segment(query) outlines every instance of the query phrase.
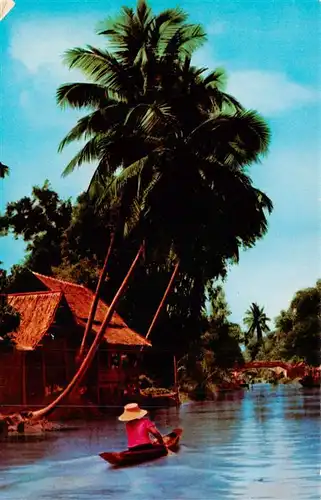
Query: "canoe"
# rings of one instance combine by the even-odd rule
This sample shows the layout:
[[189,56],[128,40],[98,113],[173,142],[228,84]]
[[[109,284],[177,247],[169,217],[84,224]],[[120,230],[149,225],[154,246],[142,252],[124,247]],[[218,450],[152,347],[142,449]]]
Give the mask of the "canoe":
[[173,452],[178,449],[179,443],[183,430],[178,428],[163,437],[165,445],[153,444],[153,448],[142,450],[128,450],[120,452],[102,452],[99,456],[104,460],[115,466],[123,466],[132,465],[159,458],[168,454],[168,450]]

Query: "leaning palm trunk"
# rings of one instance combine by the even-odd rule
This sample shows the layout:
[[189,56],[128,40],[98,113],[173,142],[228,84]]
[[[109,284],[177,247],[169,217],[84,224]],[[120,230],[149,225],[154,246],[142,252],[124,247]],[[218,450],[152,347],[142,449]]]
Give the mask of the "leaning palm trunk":
[[92,302],[90,311],[84,334],[82,340],[78,356],[78,361],[80,361],[83,355],[87,337],[92,328],[101,292],[101,290],[107,274],[107,270],[110,257],[114,242],[115,235],[116,234],[112,233],[108,249],[102,270],[99,279],[95,292],[95,294]]
[[[145,338],[147,339],[149,336],[155,324],[164,305],[168,295],[172,288],[173,283],[178,271],[179,267],[179,260],[176,264],[174,269],[167,287],[160,303],[151,323],[151,324]],[[141,351],[143,350],[143,346],[142,345]]]
[[142,244],[139,249],[133,262],[128,272],[116,294],[108,310],[100,329],[95,338],[86,356],[78,370],[69,384],[55,400],[43,409],[32,412],[31,418],[33,420],[45,417],[54,411],[58,404],[71,393],[75,386],[79,384],[89,367],[93,359],[97,349],[109,324],[116,307],[126,288],[129,282],[129,280],[140,258],[144,251],[144,244]]

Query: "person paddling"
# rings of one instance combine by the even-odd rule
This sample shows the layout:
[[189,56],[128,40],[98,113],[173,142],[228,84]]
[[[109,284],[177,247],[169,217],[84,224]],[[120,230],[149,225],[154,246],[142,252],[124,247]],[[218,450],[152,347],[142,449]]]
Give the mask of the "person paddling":
[[128,444],[128,450],[135,450],[148,449],[154,446],[152,443],[150,435],[154,436],[159,444],[160,445],[165,446],[162,435],[158,430],[153,422],[147,418],[143,418],[149,413],[145,410],[141,409],[137,403],[130,403],[124,406],[124,411],[118,418],[121,422],[126,422],[126,428]]

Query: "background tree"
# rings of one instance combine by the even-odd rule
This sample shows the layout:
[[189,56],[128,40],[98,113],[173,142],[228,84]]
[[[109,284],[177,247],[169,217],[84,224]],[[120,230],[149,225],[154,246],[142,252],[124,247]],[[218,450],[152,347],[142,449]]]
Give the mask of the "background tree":
[[70,200],[62,201],[59,197],[56,192],[51,189],[47,180],[42,187],[34,186],[31,197],[25,197],[16,202],[8,203],[4,215],[0,217],[0,233],[4,236],[9,233],[13,234],[16,238],[20,237],[27,242],[26,250],[28,254],[24,264],[33,269],[37,269],[39,272],[51,274],[51,266],[59,265],[61,261],[61,251],[60,246],[64,231],[69,227],[71,220],[72,207]]
[[179,361],[179,367],[180,379],[183,389],[186,388],[199,398],[209,397],[214,388],[215,383],[219,384],[224,380],[231,380],[230,370],[237,362],[240,366],[244,361],[239,342],[241,335],[241,329],[238,324],[232,323],[228,320],[230,313],[223,289],[221,285],[214,287],[210,283],[208,286],[208,294],[209,304],[203,310],[203,332],[200,338],[195,340],[190,346],[189,350]]
[[261,348],[257,355],[257,359],[282,360],[289,362],[304,362],[309,365],[316,366],[320,365],[320,347],[321,317],[320,313],[321,291],[320,280],[318,280],[315,286],[305,289],[299,290],[294,296],[287,311],[282,310],[275,320],[275,329],[265,337],[265,341],[264,352]]
[[320,364],[320,348],[321,316],[320,312],[321,296],[321,292],[320,281],[318,281],[315,287],[299,290],[295,295],[291,302],[288,314],[292,321],[292,326],[290,330],[282,332],[284,337],[283,340],[287,358],[304,360],[307,364],[317,366]]
[[254,359],[258,353],[260,348],[263,344],[263,334],[271,331],[267,323],[271,320],[266,316],[264,311],[264,307],[260,307],[257,303],[252,303],[250,307],[246,312],[243,320],[244,324],[248,327],[248,329],[245,335],[245,344],[250,352],[251,358]]
[[20,322],[20,313],[8,304],[7,296],[5,294],[7,291],[7,278],[6,271],[0,269],[0,348],[13,346],[14,342],[10,334],[14,332],[19,328]]
[[244,360],[239,344],[242,334],[240,325],[229,321],[229,317],[231,313],[227,303],[224,291],[221,285],[212,288],[209,285],[209,309],[205,316],[205,332],[202,338],[203,345],[214,353],[214,361],[215,365],[223,369],[232,367],[235,363],[242,364]]

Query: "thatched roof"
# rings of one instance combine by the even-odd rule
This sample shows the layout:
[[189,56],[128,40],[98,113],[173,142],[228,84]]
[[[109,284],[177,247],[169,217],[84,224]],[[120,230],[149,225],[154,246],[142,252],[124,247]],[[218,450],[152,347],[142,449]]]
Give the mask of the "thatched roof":
[[[9,304],[15,308],[21,315],[20,325],[17,331],[13,333],[13,337],[16,343],[17,349],[32,350],[37,346],[48,331],[55,319],[56,313],[61,301],[65,298],[76,323],[84,329],[88,315],[93,294],[86,288],[68,283],[61,282],[68,286],[62,290],[56,290],[40,292],[10,294],[7,296]],[[110,326],[105,333],[104,337],[108,343],[116,345],[133,346],[150,346],[151,344],[140,335],[129,328],[119,315],[115,312]],[[97,317],[99,321],[95,321],[93,328],[93,333],[97,333],[108,307],[104,302],[100,301],[98,306]],[[52,280],[51,285],[53,288],[55,282],[60,280]]]
[[[94,296],[93,292],[83,286],[68,282],[59,279],[46,276],[37,273],[33,273],[35,277],[41,281],[50,291],[62,293],[78,325],[85,327],[86,322],[90,311],[90,307]],[[152,345],[146,339],[131,329],[127,325],[116,311],[113,315],[110,325],[105,334],[106,341],[111,344],[139,346],[143,345],[148,346]],[[96,334],[99,330],[102,322],[108,310],[108,305],[99,299],[93,330]]]
[[14,294],[8,295],[8,303],[18,311],[21,315],[20,325],[18,331],[12,334],[18,349],[28,350],[33,349],[37,346],[47,332],[55,318],[56,312],[62,298],[62,293],[58,291],[54,292],[38,292],[30,294]]

